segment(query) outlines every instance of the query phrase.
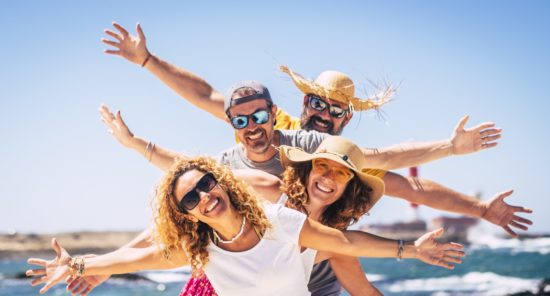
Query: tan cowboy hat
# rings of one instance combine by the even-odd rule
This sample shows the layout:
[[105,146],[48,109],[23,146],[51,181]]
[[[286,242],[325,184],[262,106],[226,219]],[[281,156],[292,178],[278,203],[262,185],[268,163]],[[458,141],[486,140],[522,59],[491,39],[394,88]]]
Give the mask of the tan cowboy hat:
[[365,99],[355,97],[355,87],[353,82],[346,74],[336,71],[324,71],[313,81],[307,79],[295,72],[285,65],[281,65],[279,70],[289,75],[296,86],[305,94],[314,94],[321,97],[329,98],[343,103],[352,107],[353,110],[360,111],[379,108],[384,104],[390,101],[397,89],[390,85],[383,89],[378,94]]
[[310,161],[318,158],[322,158],[334,161],[350,169],[360,178],[363,183],[372,189],[371,196],[371,207],[384,195],[385,185],[382,179],[363,172],[367,167],[363,153],[359,147],[350,141],[340,136],[328,136],[321,144],[314,153],[308,153],[297,147],[283,146],[280,147],[280,159],[283,166],[286,167],[292,164]]

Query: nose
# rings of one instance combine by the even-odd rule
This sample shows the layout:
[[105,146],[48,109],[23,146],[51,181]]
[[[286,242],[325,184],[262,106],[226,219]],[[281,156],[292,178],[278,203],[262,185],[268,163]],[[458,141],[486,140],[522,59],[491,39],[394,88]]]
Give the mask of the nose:
[[335,179],[335,175],[333,170],[331,169],[329,169],[323,173],[322,176],[323,177],[330,180],[334,181]]
[[200,198],[200,202],[203,203],[203,204],[208,202],[210,198],[210,193],[208,192],[198,191],[199,196]]
[[318,116],[322,118],[324,120],[330,121],[331,119],[329,112],[329,107],[328,107],[322,111],[316,111],[318,112]]

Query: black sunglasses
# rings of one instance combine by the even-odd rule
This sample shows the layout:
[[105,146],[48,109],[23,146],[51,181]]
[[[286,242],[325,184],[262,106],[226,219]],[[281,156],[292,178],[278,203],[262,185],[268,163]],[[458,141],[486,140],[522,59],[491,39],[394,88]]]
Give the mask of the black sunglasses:
[[194,209],[198,205],[200,201],[200,196],[199,191],[207,193],[211,191],[217,184],[218,182],[212,173],[209,172],[202,176],[200,180],[196,183],[195,187],[186,194],[183,197],[178,203],[178,207],[181,212],[185,212],[185,210],[190,211]]
[[325,101],[320,98],[319,96],[309,94],[311,95],[308,96],[309,102],[309,106],[315,110],[319,111],[323,111],[329,107],[329,115],[335,118],[341,118],[349,111],[348,109],[344,109],[340,107],[331,105]]
[[242,129],[248,126],[249,122],[249,118],[250,119],[255,123],[259,125],[264,124],[269,121],[270,115],[269,111],[265,109],[260,109],[262,110],[258,110],[251,114],[247,115],[238,115],[232,118],[231,117],[231,122],[232,126],[236,129]]

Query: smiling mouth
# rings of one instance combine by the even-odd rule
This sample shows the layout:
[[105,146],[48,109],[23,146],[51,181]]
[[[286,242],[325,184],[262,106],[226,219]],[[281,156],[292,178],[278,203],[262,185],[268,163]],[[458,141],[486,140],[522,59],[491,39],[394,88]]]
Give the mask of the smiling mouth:
[[216,197],[216,198],[211,199],[208,203],[204,212],[206,214],[210,213],[213,210],[217,207],[220,202],[220,199]]
[[258,140],[262,138],[264,134],[263,131],[258,129],[258,130],[247,134],[246,137],[249,140],[254,141]]
[[332,127],[332,123],[328,121],[322,119],[316,116],[312,119],[312,122],[315,126],[319,128],[319,129],[326,130],[330,129]]
[[321,191],[326,193],[330,193],[334,192],[334,189],[329,188],[324,186],[318,182],[315,182],[315,185],[317,189]]

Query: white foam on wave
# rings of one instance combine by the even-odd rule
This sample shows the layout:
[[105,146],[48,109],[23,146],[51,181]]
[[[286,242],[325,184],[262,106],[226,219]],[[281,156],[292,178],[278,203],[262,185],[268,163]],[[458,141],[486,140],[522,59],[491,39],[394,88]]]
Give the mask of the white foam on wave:
[[365,274],[369,281],[373,282],[385,280],[386,278],[387,277],[381,274]]
[[435,292],[445,293],[441,291],[464,292],[473,293],[476,295],[505,295],[503,294],[525,291],[535,292],[540,279],[525,279],[503,276],[489,272],[471,272],[461,276],[453,276],[437,278],[415,279],[398,281],[389,285],[387,289],[392,292]]
[[509,249],[514,253],[525,252],[538,253],[542,255],[550,254],[550,238],[545,237],[541,238],[525,239],[502,238],[493,233],[490,232],[482,226],[477,226],[469,230],[468,236],[468,240],[471,244],[470,249],[481,249],[485,248],[494,249]]
[[185,282],[189,279],[191,271],[189,267],[185,266],[187,267],[183,267],[165,271],[161,271],[147,272],[139,273],[148,279],[157,283]]

